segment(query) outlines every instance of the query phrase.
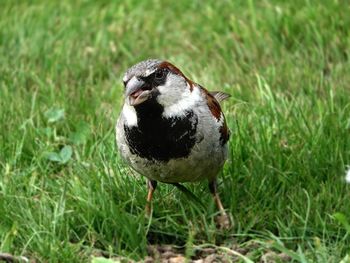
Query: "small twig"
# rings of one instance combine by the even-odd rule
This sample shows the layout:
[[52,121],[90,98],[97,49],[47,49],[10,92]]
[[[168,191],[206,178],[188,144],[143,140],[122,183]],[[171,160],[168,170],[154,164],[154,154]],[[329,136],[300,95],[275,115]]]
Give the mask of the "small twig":
[[29,262],[29,259],[25,257],[21,256],[15,256],[8,253],[1,253],[0,251],[0,261],[13,262]]

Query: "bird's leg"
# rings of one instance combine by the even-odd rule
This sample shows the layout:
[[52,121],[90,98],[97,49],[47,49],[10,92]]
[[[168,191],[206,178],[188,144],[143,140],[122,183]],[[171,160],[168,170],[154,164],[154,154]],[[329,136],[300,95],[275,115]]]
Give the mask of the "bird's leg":
[[153,194],[157,186],[157,181],[153,180],[149,180],[147,181],[148,191],[147,197],[146,210],[146,215],[149,216],[151,215],[152,207],[152,200]]
[[220,229],[229,229],[231,226],[230,219],[225,210],[223,206],[217,191],[217,182],[215,178],[214,180],[210,181],[209,182],[209,189],[217,206],[219,210],[220,214],[217,218],[217,223]]

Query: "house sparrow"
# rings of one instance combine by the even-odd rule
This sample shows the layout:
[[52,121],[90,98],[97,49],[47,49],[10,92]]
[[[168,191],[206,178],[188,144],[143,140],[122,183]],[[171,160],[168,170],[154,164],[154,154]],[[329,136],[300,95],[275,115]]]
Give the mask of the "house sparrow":
[[175,66],[169,62],[156,59],[150,59],[141,62],[128,69],[123,77],[125,98],[124,104],[116,126],[116,137],[119,151],[122,157],[134,170],[148,178],[148,190],[146,212],[151,213],[151,201],[158,182],[173,184],[177,186],[184,182],[193,182],[207,179],[209,183],[209,189],[220,212],[218,219],[219,227],[226,228],[230,226],[230,220],[225,211],[218,194],[216,178],[227,157],[227,144],[230,134],[222,111],[219,102],[230,96],[222,92],[209,92],[204,88],[189,79]]

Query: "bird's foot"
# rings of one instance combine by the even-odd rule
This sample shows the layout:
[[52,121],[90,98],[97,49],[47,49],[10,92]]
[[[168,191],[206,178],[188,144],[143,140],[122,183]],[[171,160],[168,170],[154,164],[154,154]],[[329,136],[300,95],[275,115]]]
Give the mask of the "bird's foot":
[[232,228],[232,221],[229,216],[229,215],[225,213],[216,216],[215,220],[217,227],[221,230],[228,230]]

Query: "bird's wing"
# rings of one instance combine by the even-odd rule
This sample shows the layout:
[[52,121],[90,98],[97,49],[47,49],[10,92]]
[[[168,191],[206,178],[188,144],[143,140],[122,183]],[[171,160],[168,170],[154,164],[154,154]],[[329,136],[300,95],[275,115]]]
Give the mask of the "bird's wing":
[[224,100],[229,98],[230,97],[232,96],[230,94],[219,91],[211,91],[213,92],[208,92],[212,95],[213,95],[215,99],[219,102],[224,101]]
[[222,112],[219,102],[229,97],[230,97],[230,95],[222,92],[208,92],[205,88],[201,87],[202,92],[206,95],[207,103],[208,107],[212,114],[219,122],[222,117],[223,121],[222,125],[219,130],[220,134],[220,141],[221,139],[222,144],[224,144],[228,141],[230,136],[230,132],[228,128],[224,114]]

